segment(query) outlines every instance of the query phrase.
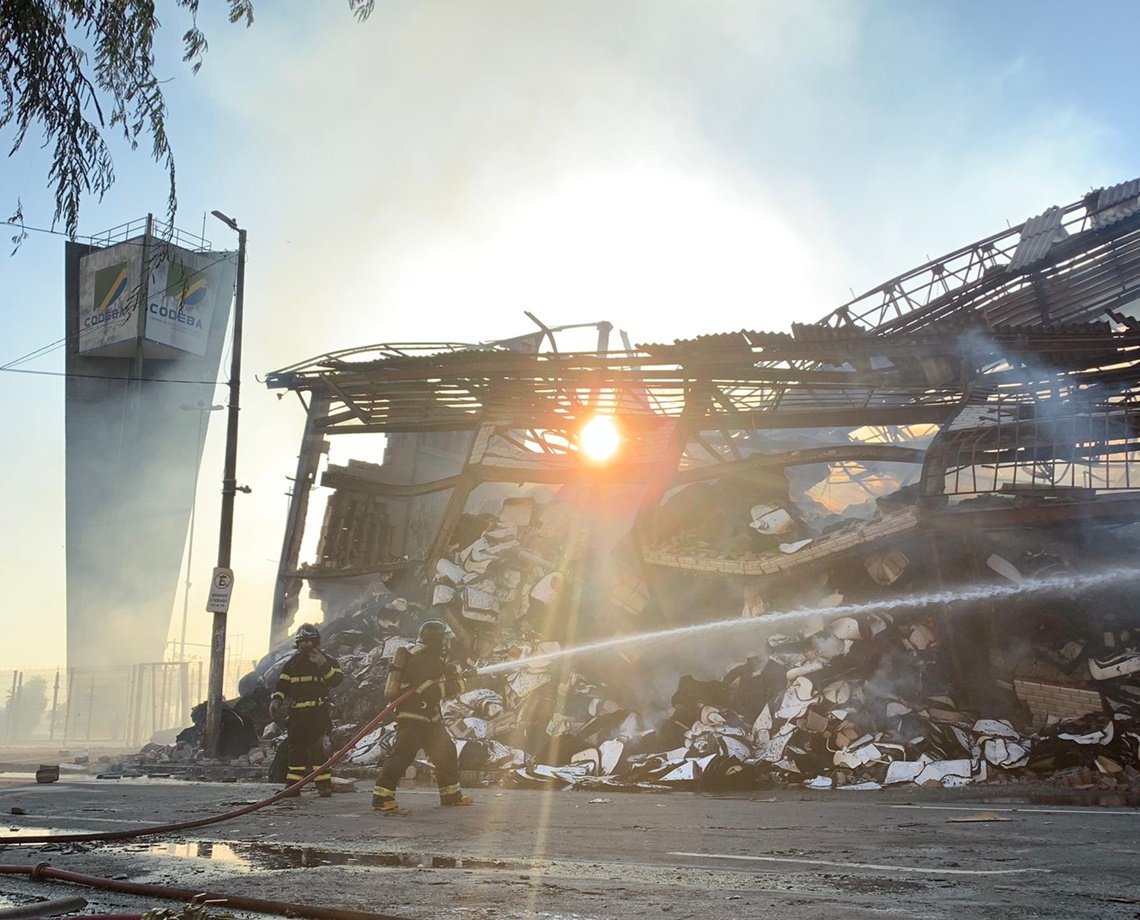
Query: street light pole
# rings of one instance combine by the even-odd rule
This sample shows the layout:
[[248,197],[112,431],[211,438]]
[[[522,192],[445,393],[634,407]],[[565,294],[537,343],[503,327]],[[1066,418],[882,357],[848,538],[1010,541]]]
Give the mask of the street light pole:
[[[191,584],[192,562],[196,515],[196,500],[200,467],[200,462],[195,464],[194,471],[186,560],[186,569],[180,639],[178,647],[178,662],[185,662],[185,653],[188,618],[188,607]],[[204,400],[198,399],[195,404],[183,404],[178,407],[183,411],[196,411],[198,415],[198,434],[195,446],[200,458],[203,446],[202,439],[206,413],[220,410],[226,407],[219,405],[207,405]]]
[[[246,231],[238,226],[236,221],[215,210],[211,214],[238,234],[238,255],[227,426],[217,567],[230,568],[233,525],[234,503],[236,491],[236,467],[240,385]],[[214,611],[212,628],[205,736],[205,749],[208,756],[217,757],[219,752],[225,657],[227,613]]]

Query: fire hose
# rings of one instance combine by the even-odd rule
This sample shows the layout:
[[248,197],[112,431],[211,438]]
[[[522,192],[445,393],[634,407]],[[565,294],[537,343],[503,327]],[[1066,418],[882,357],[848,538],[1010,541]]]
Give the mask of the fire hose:
[[[187,901],[192,903],[219,902],[235,909],[305,918],[309,920],[407,920],[393,915],[316,906],[235,895],[218,894],[196,890],[106,879],[52,868],[45,862],[34,866],[0,865],[0,874],[25,874],[34,879],[54,879],[115,892]],[[176,832],[216,824],[252,813],[291,795],[342,760],[358,742],[386,720],[402,702],[425,688],[421,686],[409,689],[399,696],[374,717],[338,750],[306,776],[263,800],[232,811],[206,818],[133,830],[83,834],[29,836],[20,838],[0,837],[0,845],[109,841]],[[109,915],[103,920],[139,920],[143,915]],[[42,912],[46,905],[31,905],[42,910],[37,916],[50,916]],[[84,920],[100,920],[93,916]]]
[[[84,897],[74,896],[53,901],[39,902],[15,907],[0,909],[0,920],[34,920],[32,918],[53,917],[86,907],[88,902]],[[3,867],[0,867],[0,874],[3,874]]]
[[[0,865],[0,875],[27,875],[34,879],[55,879],[114,892],[187,901],[202,905],[215,902],[233,909],[305,918],[309,920],[408,920],[397,916],[345,909],[313,906],[237,895],[218,894],[168,886],[105,879],[52,868],[45,863],[32,866]],[[31,905],[43,907],[47,905]]]
[[131,839],[137,837],[172,833],[217,824],[249,814],[268,806],[294,793],[339,762],[364,737],[389,717],[403,701],[422,690],[423,686],[412,688],[400,695],[357,732],[349,741],[306,776],[265,799],[219,815],[188,821],[148,827],[139,829],[94,833],[54,835],[39,835],[20,837],[0,836],[0,846],[54,843],[89,842]]

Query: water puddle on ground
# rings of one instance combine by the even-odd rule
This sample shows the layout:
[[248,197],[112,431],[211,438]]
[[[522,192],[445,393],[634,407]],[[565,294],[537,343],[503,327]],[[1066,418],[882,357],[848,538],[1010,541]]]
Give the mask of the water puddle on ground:
[[46,827],[22,826],[6,826],[0,825],[0,848],[3,848],[3,840],[10,838],[15,839],[32,836],[42,836],[61,835],[79,833],[87,833],[87,831],[79,831],[70,828],[66,829]]
[[394,851],[370,852],[347,852],[304,847],[210,841],[138,844],[123,847],[124,852],[152,857],[208,860],[247,870],[293,869],[335,865],[390,868],[453,869],[493,869],[497,870],[525,868],[524,864],[500,860]]

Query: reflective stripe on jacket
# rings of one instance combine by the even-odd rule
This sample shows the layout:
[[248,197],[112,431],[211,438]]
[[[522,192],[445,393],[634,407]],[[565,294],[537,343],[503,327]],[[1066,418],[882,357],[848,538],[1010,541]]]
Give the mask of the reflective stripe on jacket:
[[339,685],[343,680],[343,673],[337,661],[326,654],[326,661],[316,666],[307,656],[299,652],[287,661],[277,682],[273,696],[277,699],[288,699],[292,708],[299,709],[319,706],[327,703],[327,690]]

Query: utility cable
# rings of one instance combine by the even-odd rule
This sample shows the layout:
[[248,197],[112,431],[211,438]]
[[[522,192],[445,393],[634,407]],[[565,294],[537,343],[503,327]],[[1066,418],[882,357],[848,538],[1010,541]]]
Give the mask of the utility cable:
[[[24,356],[12,360],[0,366],[0,370],[7,370],[57,349],[62,345],[78,341],[81,334],[78,329],[53,342],[35,349]],[[109,322],[108,329],[114,329],[134,318],[142,282],[140,278],[140,282],[132,291],[134,301],[125,311],[123,316]],[[225,252],[201,266],[185,273],[182,278],[183,284],[206,272],[214,266],[228,259],[233,253]],[[145,266],[147,273],[153,270],[154,264],[161,264],[168,254],[164,251],[156,252],[155,256],[150,260],[152,264]],[[108,377],[104,379],[119,379],[112,377]]]
[[21,357],[11,360],[0,367],[0,369],[7,369],[29,361],[46,354],[58,348],[67,342],[67,336],[48,344],[35,349]]
[[50,371],[6,366],[0,368],[0,372],[79,379],[89,379],[154,383],[166,383],[223,386],[228,385],[228,381],[184,379],[178,378],[168,378],[140,377],[124,375],[107,375],[76,373],[71,373],[63,371]]

